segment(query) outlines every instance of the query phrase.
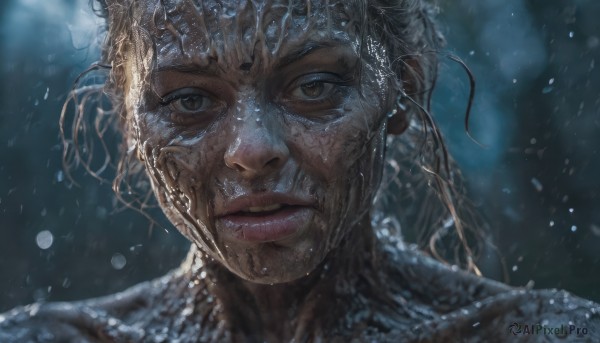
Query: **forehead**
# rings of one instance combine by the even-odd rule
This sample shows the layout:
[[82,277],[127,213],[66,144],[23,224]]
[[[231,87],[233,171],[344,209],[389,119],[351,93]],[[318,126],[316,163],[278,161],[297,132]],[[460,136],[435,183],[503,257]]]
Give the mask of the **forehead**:
[[222,68],[232,68],[249,69],[255,64],[267,66],[292,50],[308,45],[348,44],[358,49],[358,28],[362,26],[360,11],[357,1],[315,0],[214,0],[210,1],[192,0],[145,0],[138,3],[139,22],[146,38],[150,39],[156,54],[156,61],[159,68],[170,64],[197,65],[204,67],[216,63]]

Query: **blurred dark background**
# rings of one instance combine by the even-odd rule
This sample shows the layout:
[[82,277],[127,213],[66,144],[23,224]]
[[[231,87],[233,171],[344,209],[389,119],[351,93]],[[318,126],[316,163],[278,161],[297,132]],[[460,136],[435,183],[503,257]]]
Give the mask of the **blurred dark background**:
[[[472,135],[487,148],[481,148],[466,136],[463,123],[468,91],[468,78],[456,63],[443,59],[434,108],[435,115],[470,186],[470,197],[492,226],[496,245],[506,264],[510,284],[522,286],[533,280],[536,288],[564,288],[580,296],[600,302],[600,186],[598,152],[600,145],[600,66],[600,21],[600,2],[547,0],[515,1],[493,0],[440,1],[440,22],[448,42],[448,51],[463,58],[477,78],[477,95],[471,120]],[[0,311],[35,301],[71,300],[107,294],[163,274],[178,264],[187,250],[187,242],[163,220],[151,229],[148,221],[134,211],[124,210],[116,203],[109,184],[100,182],[78,169],[72,174],[82,187],[71,186],[61,166],[62,149],[58,128],[59,112],[75,77],[97,58],[99,21],[90,14],[87,0],[3,0],[0,9]],[[494,264],[483,265],[485,274],[502,280],[502,271]]]

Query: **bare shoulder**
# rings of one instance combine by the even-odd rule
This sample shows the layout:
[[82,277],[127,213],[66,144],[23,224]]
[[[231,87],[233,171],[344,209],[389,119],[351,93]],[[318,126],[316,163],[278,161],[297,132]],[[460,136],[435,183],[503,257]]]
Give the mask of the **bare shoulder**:
[[470,305],[455,310],[434,319],[426,321],[414,328],[415,340],[421,342],[435,342],[452,340],[456,339],[462,342],[478,342],[482,341],[495,342],[515,341],[524,342],[600,342],[600,306],[595,303],[572,295],[565,291],[551,290],[513,290],[489,297]]
[[440,313],[448,312],[498,294],[504,293],[514,289],[507,285],[493,280],[478,276],[458,268],[446,265],[426,255],[418,249],[409,247],[401,249],[385,249],[386,272],[394,282],[398,291],[404,292],[408,291],[413,299],[430,306],[433,311]]
[[77,302],[63,302],[40,304],[38,303],[16,308],[6,313],[0,314],[0,342],[6,343],[53,342],[123,342],[142,341],[144,334],[143,330],[127,323],[129,316],[145,305],[140,296],[150,286],[147,284],[141,284],[124,292],[107,297]]
[[75,302],[36,304],[21,307],[0,315],[0,343],[57,342],[168,342],[177,337],[196,337],[191,341],[210,342],[213,335],[221,333],[212,325],[215,321],[211,319],[215,306],[205,294],[203,287],[189,287],[189,280],[176,271],[155,280],[139,284],[121,292],[104,297]]
[[399,279],[406,280],[402,287],[408,287],[415,299],[428,305],[435,314],[412,327],[411,332],[397,331],[388,333],[382,341],[394,341],[400,338],[404,341],[434,342],[445,341],[478,342],[482,341],[495,342],[511,341],[516,339],[526,342],[569,341],[600,342],[600,305],[591,301],[580,298],[565,291],[517,289],[495,281],[446,266],[414,250],[406,249],[395,254],[393,271]]

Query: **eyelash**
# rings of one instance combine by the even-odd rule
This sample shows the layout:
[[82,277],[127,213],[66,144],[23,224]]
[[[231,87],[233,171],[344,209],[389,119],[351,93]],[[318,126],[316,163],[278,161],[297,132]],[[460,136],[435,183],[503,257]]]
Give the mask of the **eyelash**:
[[[170,117],[173,122],[177,124],[187,125],[192,124],[203,124],[205,125],[214,118],[219,108],[219,101],[214,97],[199,89],[195,88],[182,88],[170,93],[161,99],[160,102],[161,106],[168,108],[170,113]],[[187,99],[195,101],[201,98],[202,102],[200,108],[196,109],[188,109],[182,108],[182,103],[178,106],[177,102],[186,100]]]
[[[334,109],[341,103],[341,99],[353,82],[353,78],[344,78],[332,73],[313,73],[300,76],[294,80],[280,96],[280,102],[292,112],[303,116],[316,118],[329,116],[323,113]],[[160,99],[160,105],[169,110],[170,120],[177,124],[184,125],[208,125],[224,108],[224,103],[217,98],[199,88],[188,87],[173,91]],[[323,87],[322,92],[313,98],[306,94],[304,87],[314,88],[313,87]],[[187,109],[179,102],[188,100],[193,102],[202,101],[198,109]],[[304,95],[293,94],[297,92],[302,92]]]
[[[297,113],[308,112],[307,114],[320,112],[330,110],[339,105],[340,99],[346,92],[348,87],[353,84],[353,78],[344,78],[332,73],[316,73],[301,76],[292,82],[285,93],[284,98],[282,101],[286,107],[289,107],[292,111]],[[325,89],[323,94],[313,99],[304,99],[293,94],[301,88],[313,84],[317,84],[324,85]]]

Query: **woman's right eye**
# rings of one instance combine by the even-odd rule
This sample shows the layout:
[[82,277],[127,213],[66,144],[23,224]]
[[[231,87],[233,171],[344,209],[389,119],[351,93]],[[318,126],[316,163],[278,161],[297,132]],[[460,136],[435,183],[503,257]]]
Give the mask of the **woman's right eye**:
[[171,113],[170,117],[173,122],[184,125],[191,124],[207,124],[215,118],[222,110],[222,103],[206,93],[198,89],[192,88],[185,88],[173,92],[162,98],[161,102],[163,106],[167,106]]
[[197,94],[187,95],[175,99],[170,103],[174,110],[181,112],[196,112],[204,110],[210,107],[212,100],[205,96]]

